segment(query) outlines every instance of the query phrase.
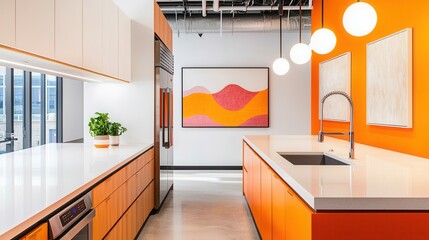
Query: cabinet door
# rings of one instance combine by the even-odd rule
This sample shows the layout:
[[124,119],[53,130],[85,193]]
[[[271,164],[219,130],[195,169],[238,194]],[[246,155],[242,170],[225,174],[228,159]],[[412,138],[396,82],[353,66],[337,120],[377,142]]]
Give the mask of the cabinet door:
[[19,49],[45,57],[54,59],[54,19],[54,0],[16,0],[16,47]]
[[272,239],[272,192],[271,188],[272,184],[271,182],[272,172],[271,168],[266,164],[262,161],[261,168],[261,218],[260,225],[259,229],[262,236],[262,239],[267,240]]
[[261,162],[260,158],[258,156],[254,155],[252,159],[252,208],[252,213],[254,218],[257,225],[260,226],[261,221],[260,217],[261,213],[261,178],[260,176]]
[[77,66],[82,67],[82,23],[83,17],[82,0],[56,0],[55,3],[55,58],[60,61]]
[[83,67],[90,70],[100,73],[103,73],[103,64],[102,60],[103,56],[103,0],[83,0],[83,63]]
[[21,240],[47,240],[48,238],[48,227],[47,223],[44,223],[32,231],[28,234],[24,236]]
[[311,240],[311,235],[312,237],[311,230],[312,232],[311,225],[311,221],[312,213],[296,194],[287,186],[285,206],[286,216],[285,222],[286,226],[285,228],[286,232],[286,239],[290,239]]
[[118,69],[119,73],[119,78],[124,80],[131,81],[131,20],[120,10],[118,11],[119,17],[119,49]]
[[119,10],[115,3],[111,0],[103,0],[103,27],[102,32],[103,36],[102,41],[103,51],[102,49],[103,58],[102,56],[103,69],[103,73],[114,77],[118,77],[118,54],[119,56],[118,47],[118,12]]
[[277,240],[282,240],[286,239],[285,223],[286,215],[285,206],[287,190],[286,192],[286,186],[277,174],[273,173],[272,178],[272,239]]
[[157,2],[155,0],[154,5],[154,31],[156,35],[160,36],[160,13],[161,11]]
[[253,153],[250,147],[244,142],[243,143],[243,167],[247,169],[249,173],[249,169],[250,170],[252,163],[252,158],[254,154]]
[[15,25],[16,27],[15,18],[15,0],[0,0],[0,27],[1,31],[0,38],[0,45],[4,45],[14,47],[15,45]]
[[246,169],[244,167],[242,171],[243,175],[243,194],[247,199],[248,193],[248,173]]

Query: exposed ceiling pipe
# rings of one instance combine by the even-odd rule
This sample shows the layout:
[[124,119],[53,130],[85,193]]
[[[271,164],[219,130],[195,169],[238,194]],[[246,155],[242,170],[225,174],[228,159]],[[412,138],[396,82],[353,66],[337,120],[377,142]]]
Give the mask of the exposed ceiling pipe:
[[[209,15],[205,18],[201,17],[196,17],[188,18],[185,20],[179,18],[177,22],[174,15],[167,15],[167,19],[174,32],[187,33],[221,33],[219,34],[234,32],[279,32],[279,21],[277,15],[268,15],[264,16],[256,14],[252,16],[244,15],[237,15],[233,18],[231,14],[222,14],[221,16],[213,15]],[[290,17],[289,20],[285,19],[283,21],[283,31],[294,31],[298,32],[299,28],[299,16],[295,17]],[[311,17],[303,17],[302,20],[303,28],[303,32],[309,32],[311,28]],[[219,17],[221,17],[221,21],[219,21]]]
[[201,6],[202,10],[202,16],[205,17],[207,16],[207,2],[206,0],[202,0],[202,8]]
[[220,11],[219,8],[219,0],[213,0],[213,9],[215,12],[219,12]]
[[[226,11],[224,12],[233,11],[276,11],[278,10],[278,6],[247,6],[249,7],[241,6],[220,6],[218,11]],[[176,11],[181,12],[185,11],[183,6],[161,6],[161,10],[164,12],[174,12]],[[203,11],[203,8],[200,6],[188,6],[187,10],[190,11]],[[284,6],[284,11],[291,10],[299,10],[299,6]],[[302,10],[312,10],[312,6],[304,6],[303,5]],[[206,11],[214,11],[214,7],[206,7]],[[205,2],[204,0],[202,1]]]

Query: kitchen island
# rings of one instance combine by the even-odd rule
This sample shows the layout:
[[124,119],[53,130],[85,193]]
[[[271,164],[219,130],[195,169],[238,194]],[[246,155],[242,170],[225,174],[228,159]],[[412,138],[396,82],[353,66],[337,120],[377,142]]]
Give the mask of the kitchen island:
[[0,239],[10,239],[21,235],[38,224],[46,222],[50,215],[66,204],[84,193],[89,191],[131,163],[138,157],[152,148],[153,143],[146,143],[123,145],[106,149],[96,149],[91,144],[67,143],[63,144],[49,144],[11,153],[0,155]]
[[[323,143],[317,142],[317,136],[278,136],[261,135],[257,136],[245,136],[243,146],[243,191],[261,235],[265,239],[284,237],[291,239],[404,239],[405,235],[411,239],[428,239],[429,230],[423,223],[429,221],[429,166],[429,160],[360,144],[355,145],[356,159],[348,159],[349,145],[347,141],[327,137]],[[291,154],[308,153],[306,154],[323,153],[348,164],[335,166],[321,165],[294,165],[279,154]],[[283,216],[277,212],[284,212]]]

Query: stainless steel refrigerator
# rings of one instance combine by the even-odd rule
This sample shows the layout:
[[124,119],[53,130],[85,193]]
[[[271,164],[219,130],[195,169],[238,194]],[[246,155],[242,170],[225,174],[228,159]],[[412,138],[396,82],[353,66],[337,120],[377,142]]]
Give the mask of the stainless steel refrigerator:
[[155,209],[159,210],[168,193],[173,187],[173,85],[174,63],[174,57],[167,47],[161,42],[157,40],[155,42],[155,119],[154,123],[155,127],[154,139],[155,159]]

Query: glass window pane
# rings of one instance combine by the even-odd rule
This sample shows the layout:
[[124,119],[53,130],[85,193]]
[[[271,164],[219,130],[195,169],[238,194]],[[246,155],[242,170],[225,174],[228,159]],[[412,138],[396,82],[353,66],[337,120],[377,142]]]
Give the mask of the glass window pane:
[[14,69],[14,98],[13,96],[14,102],[14,135],[18,140],[14,142],[14,151],[15,151],[23,149],[23,136],[24,102],[24,70]]
[[[5,103],[5,86],[6,72],[6,68],[1,66],[0,67],[0,139],[2,139],[6,137],[6,122]],[[2,154],[6,152],[6,144],[4,143],[0,145],[0,154]]]
[[54,76],[46,75],[46,109],[46,142],[49,143],[55,143],[56,141],[56,124],[57,116],[56,118],[57,98],[57,84],[56,77]]
[[32,146],[37,146],[41,144],[41,103],[42,99],[41,92],[41,79],[42,75],[39,73],[32,73]]

